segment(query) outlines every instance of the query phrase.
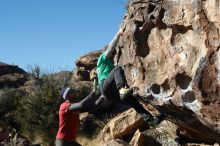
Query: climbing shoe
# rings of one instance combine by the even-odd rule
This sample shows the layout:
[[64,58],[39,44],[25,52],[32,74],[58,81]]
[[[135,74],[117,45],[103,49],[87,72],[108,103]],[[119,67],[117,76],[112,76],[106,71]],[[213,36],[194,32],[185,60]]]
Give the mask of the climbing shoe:
[[129,90],[129,88],[121,88],[119,91],[120,94],[126,94]]
[[133,89],[131,88],[121,88],[119,91],[121,99],[123,100],[127,98],[128,96],[132,95],[133,91]]
[[152,128],[159,124],[160,122],[160,121],[158,117],[153,117],[153,116],[149,118],[150,119],[146,121],[147,125],[151,128]]

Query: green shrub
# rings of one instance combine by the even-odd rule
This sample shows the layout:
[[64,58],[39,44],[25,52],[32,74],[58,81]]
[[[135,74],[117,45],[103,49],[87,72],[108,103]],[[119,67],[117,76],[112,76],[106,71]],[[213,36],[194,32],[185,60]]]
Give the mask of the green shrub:
[[59,121],[58,112],[61,101],[59,98],[59,92],[63,85],[66,84],[54,78],[54,76],[50,75],[46,75],[42,76],[38,75],[40,74],[39,70],[35,70],[39,73],[34,74],[37,76],[33,76],[32,79],[31,91],[21,100],[19,100],[19,108],[17,108],[16,114],[16,118],[19,123],[20,123],[21,127],[21,131],[27,135],[33,140],[37,138],[42,138],[45,145],[53,144],[55,139],[56,133],[58,129],[58,123]]
[[[64,101],[59,98],[59,93],[62,87],[70,85],[71,78],[71,74],[67,72],[60,76],[56,74],[42,74],[39,66],[35,66],[32,70],[30,74],[30,81],[25,89],[28,91],[22,92],[15,89],[4,89],[0,95],[0,120],[6,123],[17,130],[20,133],[30,138],[30,140],[34,140],[38,139],[42,140],[44,145],[54,145],[55,137],[58,129],[59,119],[58,115],[60,103]],[[79,95],[79,99],[81,99],[88,95],[91,90],[91,85],[86,82],[81,84],[79,83],[75,83],[74,87]]]
[[2,90],[0,96],[0,121],[7,124],[8,125],[14,128],[19,129],[20,126],[19,125],[16,120],[14,114],[15,116],[15,111],[16,111],[18,107],[18,103],[21,98],[22,100],[22,93],[19,91],[15,89],[12,89],[6,88]]

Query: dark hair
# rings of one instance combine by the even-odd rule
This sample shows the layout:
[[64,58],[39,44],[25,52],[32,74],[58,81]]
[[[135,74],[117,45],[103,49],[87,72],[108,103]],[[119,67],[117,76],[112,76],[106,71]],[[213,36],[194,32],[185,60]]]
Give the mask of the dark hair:
[[60,98],[66,99],[67,96],[71,93],[76,93],[75,89],[74,89],[70,87],[66,87],[62,88],[62,89],[60,93]]

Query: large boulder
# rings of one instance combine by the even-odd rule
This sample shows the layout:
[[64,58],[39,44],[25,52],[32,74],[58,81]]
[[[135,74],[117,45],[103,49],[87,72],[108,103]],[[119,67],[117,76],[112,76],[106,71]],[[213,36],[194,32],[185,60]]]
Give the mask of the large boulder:
[[[121,26],[125,28],[123,36],[119,40],[117,47],[117,55],[113,60],[118,64],[124,67],[127,81],[131,87],[138,87],[140,90],[140,94],[146,97],[150,95],[154,97],[161,104],[165,104],[170,98],[177,107],[186,107],[192,111],[204,125],[215,131],[219,131],[220,117],[217,110],[220,103],[220,59],[219,55],[220,41],[220,27],[219,23],[220,5],[217,1],[205,0],[206,1],[198,0],[181,1],[171,0],[160,1],[138,0],[130,0],[127,7],[127,12]],[[190,131],[192,135],[196,136],[195,139],[201,137],[202,132],[195,134],[192,126]],[[211,137],[203,139],[208,141]],[[211,115],[207,112],[211,111]],[[216,138],[215,140],[219,142]]]
[[143,132],[140,132],[138,129],[135,133],[130,143],[133,146],[150,146],[155,145],[153,146],[168,145],[174,145],[176,146],[181,145],[176,141],[174,140],[178,137],[176,134],[176,128],[175,124],[172,123],[168,121],[164,121],[158,125],[155,129],[149,129]]
[[98,58],[101,54],[103,51],[104,50],[99,50],[97,51],[91,52],[85,55],[78,58],[75,63],[77,67],[73,72],[73,80],[76,81],[87,81],[94,80],[96,77],[96,66]]
[[137,130],[134,135],[131,141],[130,142],[131,145],[134,146],[143,146],[147,144],[147,139],[144,135],[143,133],[142,133],[138,130]]
[[104,50],[101,50],[97,51],[91,52],[77,59],[75,63],[77,67],[84,67],[86,70],[90,70],[96,67],[96,65],[98,58],[101,54],[103,51]]
[[116,117],[111,120],[102,130],[98,136],[99,141],[103,143],[104,143],[111,140],[116,139],[121,139],[124,137],[128,136],[133,133],[139,128],[144,126],[144,121],[142,117],[133,109],[130,109],[120,114]]
[[[173,105],[171,109],[169,105],[162,108],[165,115],[169,116],[169,120],[181,127],[181,131],[185,131],[189,138],[210,143],[211,141],[220,143],[220,117],[219,112],[220,108],[220,21],[219,17],[220,11],[220,2],[211,0],[188,0],[184,1],[170,0],[130,0],[127,5],[127,11],[121,25],[124,29],[124,33],[116,45],[117,54],[113,61],[124,68],[126,78],[130,87],[138,87],[140,95],[144,97],[153,97],[153,101],[161,105],[166,104],[168,100],[172,100]],[[183,113],[187,118],[183,118]],[[91,71],[93,69],[87,68]],[[211,132],[213,136],[210,136]]]
[[[219,4],[214,2],[197,0],[191,1],[178,1],[174,0],[158,1],[153,1],[143,0],[145,1],[132,0],[128,5],[128,11],[123,21],[123,27],[125,27],[124,35],[120,38],[117,49],[119,53],[115,60],[116,61],[125,68],[127,80],[131,86],[138,86],[144,95],[155,88],[151,85],[157,85],[161,90],[154,93],[161,95],[157,97],[165,98],[163,97],[183,98],[188,90],[194,92],[195,99],[204,100],[220,100],[219,89],[219,56],[218,58],[219,51],[220,39],[218,21],[215,14],[219,14]],[[210,11],[210,7],[214,7],[213,14]]]

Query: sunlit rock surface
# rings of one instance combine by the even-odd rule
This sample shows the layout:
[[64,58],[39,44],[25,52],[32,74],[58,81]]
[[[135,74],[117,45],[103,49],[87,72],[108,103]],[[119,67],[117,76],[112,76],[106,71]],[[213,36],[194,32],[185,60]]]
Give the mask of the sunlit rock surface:
[[[200,140],[206,142],[220,143],[219,135],[220,129],[220,38],[220,2],[216,0],[130,0],[127,5],[127,12],[124,17],[121,25],[125,30],[117,45],[117,54],[114,59],[116,64],[123,66],[128,83],[130,87],[138,87],[140,96],[149,97],[156,105],[160,105],[161,112],[165,111],[170,121],[178,125],[183,132],[190,138]],[[185,114],[186,118],[180,116]]]

